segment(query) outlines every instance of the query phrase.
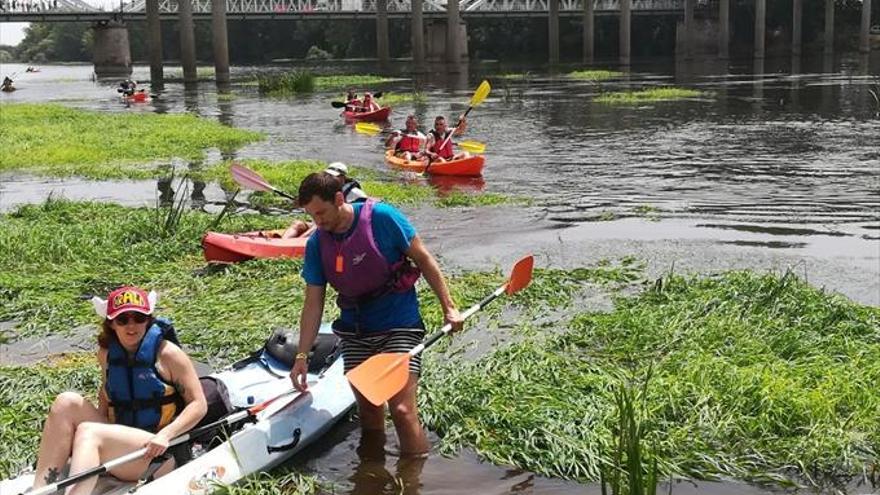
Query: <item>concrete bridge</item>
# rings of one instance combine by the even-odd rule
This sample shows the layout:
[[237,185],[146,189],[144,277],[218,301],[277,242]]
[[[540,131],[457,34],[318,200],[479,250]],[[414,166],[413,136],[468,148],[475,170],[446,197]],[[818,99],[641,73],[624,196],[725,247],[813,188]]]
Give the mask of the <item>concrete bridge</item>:
[[[318,0],[130,0],[115,12],[100,10],[81,0],[0,0],[0,22],[17,21],[48,22],[91,21],[95,30],[94,58],[96,75],[103,77],[128,76],[132,71],[126,20],[146,19],[152,84],[161,84],[163,77],[160,19],[177,19],[179,24],[184,82],[197,80],[193,23],[194,18],[211,16],[216,80],[221,84],[229,80],[227,19],[375,19],[377,44],[376,51],[380,66],[389,63],[388,18],[405,17],[411,20],[413,71],[426,71],[426,50],[431,59],[448,62],[451,71],[468,58],[466,20],[470,17],[546,17],[548,21],[548,63],[559,63],[559,17],[565,15],[583,17],[583,60],[588,64],[594,60],[595,15],[619,15],[619,55],[622,66],[630,62],[632,15],[676,15],[684,18],[678,25],[683,58],[693,57],[695,30],[694,14],[698,0]],[[717,57],[727,59],[730,42],[730,0],[699,0],[702,9],[717,11],[717,24],[712,27],[711,36],[717,36]],[[765,53],[767,0],[753,0],[754,4],[754,58],[763,60]],[[801,56],[803,0],[792,0],[792,56]],[[862,0],[859,49],[866,53],[870,50],[871,0]],[[825,53],[833,53],[835,0],[825,0]],[[425,17],[436,19],[425,28]]]

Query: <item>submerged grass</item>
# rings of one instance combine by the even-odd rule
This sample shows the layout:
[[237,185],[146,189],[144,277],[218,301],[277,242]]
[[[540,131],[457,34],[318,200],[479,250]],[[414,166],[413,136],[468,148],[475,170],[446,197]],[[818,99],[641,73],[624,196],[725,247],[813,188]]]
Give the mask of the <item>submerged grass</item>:
[[402,79],[373,75],[336,75],[318,76],[308,70],[297,70],[284,73],[258,76],[256,83],[261,93],[273,96],[286,96],[299,93],[310,93],[316,91],[326,91],[353,87],[359,89]]
[[818,486],[844,484],[879,461],[880,441],[880,309],[860,305],[812,287],[794,276],[735,272],[709,278],[669,277],[637,297],[618,300],[612,313],[583,313],[574,318],[565,333],[549,332],[506,347],[475,363],[436,363],[426,370],[426,393],[420,397],[427,424],[442,433],[444,452],[470,445],[493,463],[511,464],[543,474],[581,480],[599,480],[604,466],[611,465],[617,447],[614,433],[617,423],[615,390],[623,380],[653,374],[645,393],[645,441],[654,449],[660,473],[703,479],[721,477],[786,484],[793,481]]
[[602,81],[622,77],[623,73],[618,71],[606,70],[581,70],[579,71],[574,71],[569,73],[568,76],[575,79],[594,81]]
[[625,91],[605,93],[596,97],[594,101],[601,103],[612,104],[637,104],[649,102],[677,100],[700,97],[703,93],[699,91],[690,89],[669,87],[662,87],[660,88],[650,88],[637,91]]
[[408,103],[423,104],[427,102],[427,96],[423,93],[414,91],[410,93],[383,93],[382,97],[377,100],[381,106],[393,106]]
[[150,114],[109,114],[74,109],[52,104],[4,104],[0,109],[0,150],[0,171],[21,170],[44,175],[69,176],[75,175],[96,179],[119,178],[151,178],[159,175],[158,169],[143,164],[172,158],[197,159],[203,156],[205,148],[218,147],[223,150],[230,150],[263,137],[259,133],[230,128],[189,114],[166,115]]
[[316,76],[316,89],[322,91],[334,89],[343,89],[352,87],[358,90],[369,90],[371,86],[397,81],[401,81],[406,79],[367,74],[365,75],[359,74],[344,74],[340,75]]

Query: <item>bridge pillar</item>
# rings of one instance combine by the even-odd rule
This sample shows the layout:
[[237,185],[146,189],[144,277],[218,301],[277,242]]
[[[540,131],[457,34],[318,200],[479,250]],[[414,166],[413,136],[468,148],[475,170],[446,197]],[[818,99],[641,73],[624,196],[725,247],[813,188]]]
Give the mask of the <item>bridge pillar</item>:
[[766,19],[766,0],[756,0],[755,5],[755,28],[754,51],[754,58],[764,58],[765,54]]
[[730,0],[720,0],[719,11],[719,58],[724,59],[729,59],[730,28],[730,21],[729,17],[730,13]]
[[159,0],[146,0],[145,4],[146,16],[146,26],[149,50],[150,70],[150,77],[151,85],[161,85],[164,79],[161,25],[159,15]]
[[446,41],[445,58],[449,65],[447,70],[455,72],[460,70],[460,67],[462,55],[459,47],[461,36],[461,28],[459,10],[459,0],[447,0],[446,37]]
[[230,81],[230,72],[227,29],[226,6],[226,0],[212,0],[212,10],[211,14],[212,20],[212,39],[215,69],[215,81],[222,84]]
[[411,7],[412,12],[411,25],[413,68],[414,72],[421,73],[427,72],[425,61],[425,44],[423,14],[423,4],[422,0],[411,0]]
[[825,0],[825,18],[824,41],[824,54],[832,54],[834,50],[834,27],[835,5],[835,0]]
[[549,63],[556,66],[559,62],[559,0],[549,0],[548,4],[549,8],[548,23],[548,49]]
[[684,58],[689,59],[693,58],[694,28],[694,18],[695,0],[685,0],[684,27]]
[[126,78],[131,75],[132,67],[129,39],[127,28],[123,21],[99,21],[93,25],[94,35],[93,59],[95,76],[99,78]]
[[871,9],[872,0],[863,0],[862,7],[861,27],[860,34],[859,51],[862,53],[870,53],[870,39],[871,13],[872,7]]
[[800,56],[802,51],[802,22],[803,0],[793,0],[792,21],[792,56]]
[[197,81],[197,74],[195,54],[195,42],[192,11],[192,0],[178,0],[178,13],[181,48],[181,60],[183,71],[184,82],[193,82]]
[[390,52],[387,9],[387,0],[377,0],[376,6],[377,10],[376,27],[377,49],[377,56],[380,66],[384,68],[388,66],[390,61]]
[[594,61],[594,31],[595,27],[594,20],[594,0],[584,0],[584,13],[583,22],[584,26],[583,31],[583,63],[590,64]]
[[[427,55],[427,60],[433,63],[448,62],[450,71],[461,71],[461,62],[468,59],[467,28],[465,22],[459,20],[456,30],[450,29],[448,20],[438,20],[430,22],[426,28],[427,35],[426,39]],[[455,37],[453,44],[449,42],[451,37]]]
[[631,50],[631,0],[620,0],[620,17],[619,40],[620,50],[619,48],[620,63],[625,66],[630,64]]

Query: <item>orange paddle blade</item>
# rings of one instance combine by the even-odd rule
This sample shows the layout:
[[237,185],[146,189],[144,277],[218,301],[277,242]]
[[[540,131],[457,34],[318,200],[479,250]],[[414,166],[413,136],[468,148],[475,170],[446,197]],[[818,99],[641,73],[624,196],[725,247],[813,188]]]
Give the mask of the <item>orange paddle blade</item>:
[[368,401],[377,406],[381,406],[405,387],[409,377],[409,364],[410,356],[406,353],[384,353],[373,356],[348,372],[346,376],[352,386],[365,397]]
[[505,291],[509,296],[528,286],[530,283],[532,276],[534,261],[533,255],[528,255],[519,260],[514,266],[511,272],[510,278]]

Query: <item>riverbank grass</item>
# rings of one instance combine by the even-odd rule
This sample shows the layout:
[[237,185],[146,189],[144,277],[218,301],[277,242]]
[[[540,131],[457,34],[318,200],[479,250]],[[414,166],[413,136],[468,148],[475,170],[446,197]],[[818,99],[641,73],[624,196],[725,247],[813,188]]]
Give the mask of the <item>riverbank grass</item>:
[[442,434],[444,453],[468,445],[494,464],[513,465],[545,475],[587,481],[608,480],[607,466],[619,466],[614,457],[619,448],[620,404],[614,393],[625,383],[647,383],[641,396],[640,417],[644,467],[657,463],[660,478],[672,475],[698,479],[730,478],[776,484],[836,488],[876,467],[880,446],[880,311],[814,288],[791,274],[780,275],[733,272],[706,278],[666,277],[638,296],[618,299],[613,313],[578,313],[561,332],[547,328],[532,331],[529,337],[473,363],[439,361],[426,368],[426,393],[419,397],[427,425]]
[[144,164],[166,161],[176,157],[189,160],[202,159],[206,148],[215,147],[225,151],[230,151],[247,143],[263,139],[260,133],[226,127],[216,122],[187,114],[154,114],[102,113],[80,110],[52,104],[5,104],[0,107],[0,150],[0,171],[18,170],[36,174],[58,176],[78,176],[96,179],[129,178],[135,179],[150,178],[160,175],[157,167]]
[[663,87],[659,88],[651,88],[635,91],[625,91],[604,93],[594,98],[596,102],[614,105],[629,105],[663,101],[672,101],[700,97],[703,93],[699,91],[690,89],[670,87]]

